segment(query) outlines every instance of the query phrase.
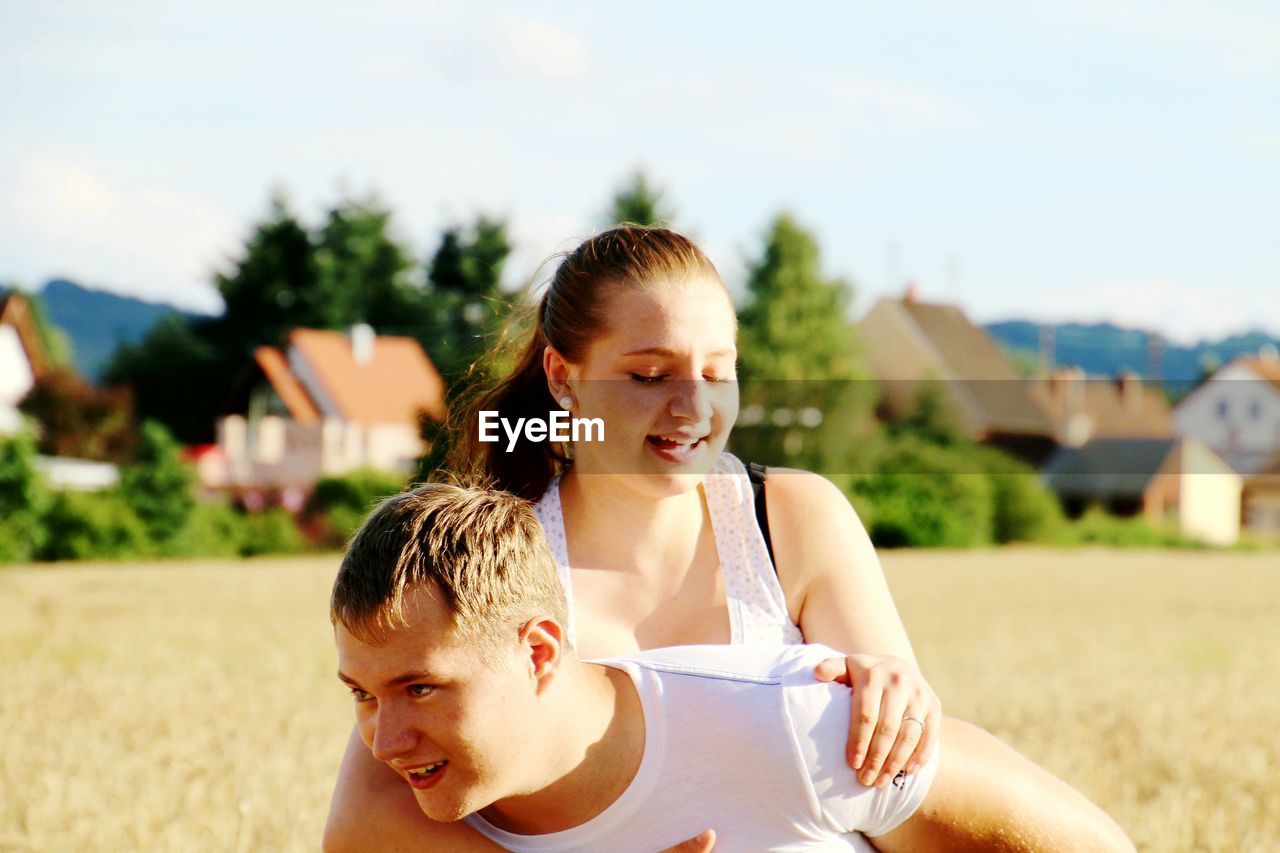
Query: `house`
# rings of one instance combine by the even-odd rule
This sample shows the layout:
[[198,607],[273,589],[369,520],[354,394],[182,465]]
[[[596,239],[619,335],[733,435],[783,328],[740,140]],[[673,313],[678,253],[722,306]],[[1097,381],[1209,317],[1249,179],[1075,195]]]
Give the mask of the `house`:
[[892,418],[905,416],[916,404],[923,389],[933,384],[940,389],[956,422],[970,438],[996,445],[1037,465],[1050,455],[1055,447],[1055,426],[1033,393],[1031,382],[1022,378],[996,342],[954,305],[924,303],[917,299],[913,287],[901,298],[882,297],[858,324],[859,338],[865,349],[865,364],[882,388],[884,414]]
[[1245,479],[1242,515],[1247,526],[1252,530],[1273,534],[1280,533],[1280,519],[1270,507],[1275,498],[1274,478],[1278,472],[1270,472],[1280,455],[1280,355],[1273,346],[1261,348],[1256,355],[1239,357],[1222,367],[1183,399],[1173,413],[1175,428],[1178,435],[1197,439],[1211,448]]
[[1054,423],[1056,439],[1061,446],[1078,447],[1095,438],[1169,438],[1175,434],[1171,408],[1160,390],[1144,384],[1140,376],[1133,373],[1124,373],[1112,379],[1086,377],[1081,368],[1070,367],[1056,369],[1047,379],[1035,381],[1031,392]]
[[354,326],[349,333],[298,328],[289,334],[284,348],[260,346],[217,428],[217,442],[224,459],[227,484],[236,490],[279,490],[289,504],[318,478],[366,467],[408,473],[424,449],[420,434],[420,417],[441,421],[445,417],[443,380],[417,341],[404,337],[377,336],[368,325]]
[[19,292],[0,295],[0,435],[17,433],[22,427],[22,419],[17,408],[18,404],[49,369],[49,361],[37,326],[27,301]]
[[1230,466],[1201,442],[1187,438],[1097,438],[1077,448],[1064,447],[1056,453],[1044,470],[1045,484],[1057,494],[1069,516],[1078,516],[1093,505],[1119,516],[1142,516],[1154,524],[1176,524],[1182,535],[1220,546],[1234,543],[1239,536],[1242,479]]

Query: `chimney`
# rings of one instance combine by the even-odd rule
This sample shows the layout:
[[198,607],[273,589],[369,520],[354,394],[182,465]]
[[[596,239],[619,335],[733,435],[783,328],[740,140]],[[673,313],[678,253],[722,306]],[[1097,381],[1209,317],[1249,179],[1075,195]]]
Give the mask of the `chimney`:
[[907,283],[903,297],[903,301],[908,304],[915,304],[918,300],[918,285],[914,280]]
[[351,327],[349,335],[351,343],[353,359],[357,365],[369,365],[373,359],[373,355],[375,336],[374,330],[367,323],[357,323]]
[[1115,383],[1120,399],[1122,409],[1126,417],[1136,418],[1140,415],[1142,406],[1142,379],[1137,373],[1130,371],[1123,371],[1115,377]]
[[1084,411],[1085,374],[1082,368],[1073,366],[1057,368],[1051,372],[1049,381],[1051,405],[1059,424],[1060,441],[1069,446],[1077,447],[1083,445],[1092,433],[1092,421]]

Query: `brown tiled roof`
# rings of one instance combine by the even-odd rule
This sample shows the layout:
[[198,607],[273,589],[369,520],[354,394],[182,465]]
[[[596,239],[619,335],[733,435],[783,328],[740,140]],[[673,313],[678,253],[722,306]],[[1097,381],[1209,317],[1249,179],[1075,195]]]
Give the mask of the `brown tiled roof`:
[[317,422],[320,416],[318,408],[307,392],[289,368],[286,357],[282,351],[275,347],[263,346],[257,348],[254,353],[255,361],[280,398],[295,421],[302,424],[309,424]]
[[27,357],[34,379],[40,379],[49,369],[49,361],[26,299],[19,293],[0,294],[0,324],[10,325],[15,329]]
[[[1092,425],[1090,438],[1168,438],[1174,434],[1171,410],[1161,391],[1140,384],[1130,390],[1137,393],[1136,399],[1125,399],[1118,380],[1081,378],[1065,379],[1035,382],[1033,393],[1055,423],[1064,426],[1075,413],[1087,415]],[[1073,390],[1078,390],[1079,395],[1074,405],[1069,401]],[[1065,386],[1070,382],[1081,383],[1074,389]]]
[[342,332],[298,329],[289,334],[289,343],[298,350],[325,395],[346,420],[364,423],[417,423],[420,411],[435,419],[443,420],[445,413],[443,380],[417,341],[407,337],[378,336],[374,338],[372,356],[367,364],[356,363],[350,339]]
[[924,303],[913,300],[900,300],[900,305],[937,352],[953,378],[961,381],[963,393],[968,394],[983,411],[988,429],[993,432],[1052,434],[1053,426],[1046,414],[1031,396],[1026,382],[1021,379],[1000,348],[984,331],[972,323],[959,307],[948,305]]

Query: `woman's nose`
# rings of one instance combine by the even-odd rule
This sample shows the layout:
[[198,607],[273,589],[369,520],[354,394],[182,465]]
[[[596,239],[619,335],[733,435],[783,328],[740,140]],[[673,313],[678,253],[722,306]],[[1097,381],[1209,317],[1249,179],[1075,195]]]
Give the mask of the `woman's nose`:
[[672,384],[674,393],[671,403],[671,412],[673,416],[696,422],[708,421],[712,414],[711,400],[704,380],[673,380]]

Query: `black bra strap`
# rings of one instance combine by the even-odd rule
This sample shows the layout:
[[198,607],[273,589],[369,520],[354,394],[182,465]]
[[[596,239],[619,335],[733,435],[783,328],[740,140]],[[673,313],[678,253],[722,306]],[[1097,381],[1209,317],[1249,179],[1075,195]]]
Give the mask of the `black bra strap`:
[[754,462],[747,465],[748,474],[752,487],[754,498],[755,515],[776,574],[777,570],[770,533],[765,495],[766,467]]

